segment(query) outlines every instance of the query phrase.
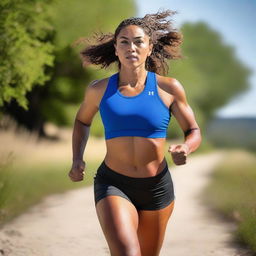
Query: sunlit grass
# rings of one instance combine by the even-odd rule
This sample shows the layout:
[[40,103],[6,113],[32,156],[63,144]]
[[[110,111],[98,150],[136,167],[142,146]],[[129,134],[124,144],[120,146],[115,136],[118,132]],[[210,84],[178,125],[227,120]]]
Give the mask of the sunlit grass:
[[24,211],[33,204],[37,203],[46,196],[55,193],[60,193],[70,189],[80,188],[92,183],[94,174],[99,163],[95,162],[87,162],[86,174],[83,182],[73,182],[69,179],[68,174],[70,167],[70,163],[64,162],[62,163],[47,163],[44,165],[38,165],[34,164],[30,166],[22,166],[18,169],[14,167],[11,163],[3,163],[0,167],[0,225],[10,220]]
[[204,198],[211,207],[215,209],[226,217],[233,220],[237,223],[237,228],[235,236],[238,241],[248,245],[256,253],[256,177],[256,158],[254,154],[243,151],[232,151],[226,154],[226,158],[218,167],[212,176],[212,180],[204,194]]

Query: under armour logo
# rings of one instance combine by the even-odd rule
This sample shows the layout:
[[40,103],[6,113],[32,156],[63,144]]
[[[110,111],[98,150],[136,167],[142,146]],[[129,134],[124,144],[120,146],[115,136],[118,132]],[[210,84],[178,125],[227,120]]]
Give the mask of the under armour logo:
[[149,90],[148,95],[154,95],[154,91],[150,91]]

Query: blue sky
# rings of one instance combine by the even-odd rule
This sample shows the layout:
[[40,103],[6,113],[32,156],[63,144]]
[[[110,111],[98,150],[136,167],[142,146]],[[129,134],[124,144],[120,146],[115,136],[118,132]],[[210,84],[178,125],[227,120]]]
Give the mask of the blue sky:
[[138,16],[143,16],[147,13],[154,13],[161,9],[169,9],[179,11],[174,17],[174,24],[178,29],[183,22],[191,22],[204,21],[208,23],[210,27],[222,34],[224,42],[235,47],[236,51],[236,56],[250,68],[253,72],[250,78],[250,82],[251,86],[249,90],[243,94],[238,96],[230,101],[229,104],[217,111],[217,116],[230,117],[256,117],[256,50],[255,52],[256,34],[255,30],[256,22],[256,0],[156,0],[137,0]]

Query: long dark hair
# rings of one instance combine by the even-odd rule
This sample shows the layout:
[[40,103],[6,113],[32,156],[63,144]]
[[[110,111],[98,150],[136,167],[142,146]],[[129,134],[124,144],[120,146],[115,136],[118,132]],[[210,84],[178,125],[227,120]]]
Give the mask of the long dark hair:
[[[182,40],[182,34],[172,27],[172,21],[165,19],[177,13],[175,11],[167,10],[166,11],[158,12],[154,14],[147,14],[142,18],[134,17],[123,20],[116,29],[114,34],[111,33],[107,34],[94,34],[93,38],[97,43],[88,46],[80,52],[83,63],[83,65],[93,64],[97,65],[101,65],[101,67],[106,68],[112,63],[117,62],[120,69],[121,65],[118,58],[115,54],[115,49],[114,45],[118,35],[123,28],[129,25],[135,25],[141,27],[150,38],[150,41],[153,45],[152,54],[146,59],[146,70],[160,74],[166,74],[168,71],[168,66],[166,61],[170,59],[177,59],[182,58],[180,47]],[[89,42],[88,38],[84,38],[77,41],[81,42],[82,41]]]

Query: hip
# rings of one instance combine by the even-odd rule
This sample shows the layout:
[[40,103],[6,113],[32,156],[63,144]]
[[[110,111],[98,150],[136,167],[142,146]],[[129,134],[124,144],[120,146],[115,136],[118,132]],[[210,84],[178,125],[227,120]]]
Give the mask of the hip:
[[94,179],[95,203],[109,195],[114,195],[121,196],[125,198],[135,205],[136,208],[140,210],[153,210],[160,209],[168,205],[175,198],[174,193],[174,189],[172,180],[171,175],[169,171],[167,163],[162,171],[156,175],[151,177],[145,177],[141,178],[131,177],[118,173],[114,170],[108,167],[104,161],[103,161],[98,169]]

